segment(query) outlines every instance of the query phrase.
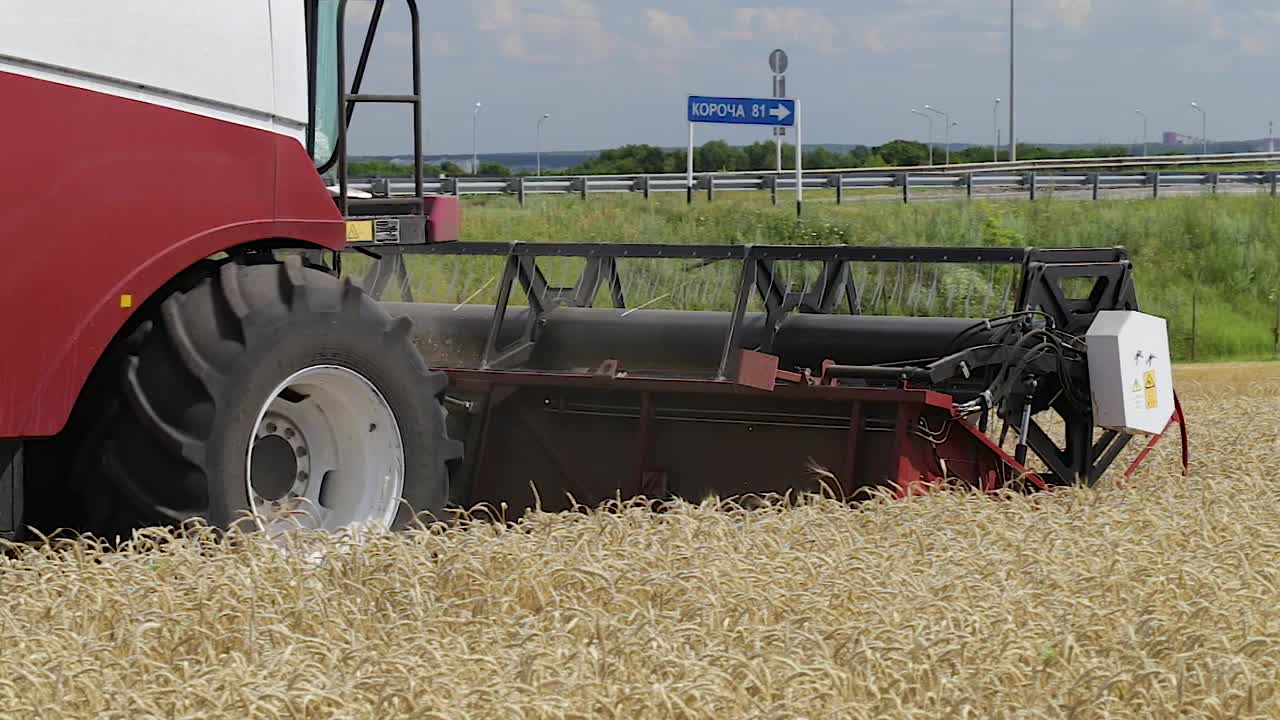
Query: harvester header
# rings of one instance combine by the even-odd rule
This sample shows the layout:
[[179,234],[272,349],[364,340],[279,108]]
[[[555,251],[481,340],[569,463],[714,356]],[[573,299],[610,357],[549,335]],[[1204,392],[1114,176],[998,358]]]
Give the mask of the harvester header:
[[[402,297],[414,272],[435,278],[457,273],[444,267],[489,258],[497,281],[491,304],[386,302],[391,311],[414,320],[416,347],[451,377],[451,408],[469,450],[459,469],[455,500],[461,504],[506,502],[515,509],[538,499],[546,509],[636,494],[704,497],[818,488],[809,469],[816,463],[841,479],[838,491],[852,498],[861,487],[892,485],[903,495],[928,486],[957,483],[990,491],[1017,482],[1039,488],[1097,481],[1137,432],[1161,433],[1175,415],[1171,392],[1160,396],[1144,428],[1098,426],[1092,407],[1121,392],[1119,354],[1091,348],[1111,338],[1166,356],[1167,342],[1137,306],[1129,257],[1121,248],[1081,249],[463,242],[375,249],[382,258],[367,269],[366,284],[378,295],[398,276]],[[1016,293],[1006,311],[991,318],[879,316],[864,312],[876,301],[856,279],[859,267],[932,267],[935,285],[945,267],[1004,267],[1015,273]],[[693,287],[676,304],[722,307],[696,310],[652,307],[649,298],[671,296],[671,288],[641,284],[649,276]],[[708,294],[702,274],[714,271],[723,281]],[[559,288],[546,277],[552,270],[573,283]],[[1171,387],[1167,361],[1156,372]],[[1141,334],[1125,330],[1141,322]]]

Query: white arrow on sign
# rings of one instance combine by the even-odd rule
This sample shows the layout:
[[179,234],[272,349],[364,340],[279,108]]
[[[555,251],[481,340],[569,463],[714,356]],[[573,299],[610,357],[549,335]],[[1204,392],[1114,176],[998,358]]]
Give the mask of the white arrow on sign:
[[771,109],[768,113],[780,121],[784,120],[792,113],[784,106],[780,105]]

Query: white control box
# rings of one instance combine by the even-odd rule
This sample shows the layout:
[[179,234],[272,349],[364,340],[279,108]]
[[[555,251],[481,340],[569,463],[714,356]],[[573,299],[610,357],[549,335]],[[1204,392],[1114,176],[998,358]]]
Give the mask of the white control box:
[[1102,311],[1097,314],[1086,335],[1091,394],[1095,424],[1104,428],[1134,434],[1159,434],[1164,430],[1174,411],[1173,382],[1166,319],[1134,311]]

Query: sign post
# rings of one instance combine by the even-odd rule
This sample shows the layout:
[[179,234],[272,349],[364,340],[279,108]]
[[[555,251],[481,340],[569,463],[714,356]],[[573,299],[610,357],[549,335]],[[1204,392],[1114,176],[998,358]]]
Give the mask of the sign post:
[[797,215],[801,214],[803,195],[802,170],[802,142],[800,120],[800,101],[790,98],[755,98],[703,96],[689,95],[687,106],[687,114],[689,126],[689,138],[687,160],[687,192],[691,203],[694,184],[693,173],[694,123],[706,123],[767,126],[777,128],[796,127],[797,153],[795,172]]
[[[786,52],[781,49],[775,49],[769,55],[769,65],[773,75],[772,97],[779,98],[787,98],[785,73],[790,63]],[[782,146],[786,131],[785,127],[776,127],[772,129],[775,140],[776,164],[776,172],[781,173],[783,168],[782,157]]]

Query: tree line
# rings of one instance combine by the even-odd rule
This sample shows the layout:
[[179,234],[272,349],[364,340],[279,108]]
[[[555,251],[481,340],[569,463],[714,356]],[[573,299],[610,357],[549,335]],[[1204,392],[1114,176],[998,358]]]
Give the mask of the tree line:
[[[687,151],[683,149],[669,150],[646,144],[633,144],[600,152],[597,156],[565,170],[543,173],[559,175],[620,175],[680,173],[686,170]],[[928,144],[898,139],[879,146],[857,145],[843,152],[819,146],[804,151],[803,164],[805,169],[821,170],[825,169],[928,165],[930,154]],[[770,170],[776,167],[775,144],[769,140],[736,147],[715,139],[694,149],[695,172],[725,172]],[[1123,157],[1131,154],[1127,146],[1111,145],[1064,149],[1018,144],[1018,160],[1067,159],[1097,157]],[[472,176],[505,177],[534,174],[530,172],[517,172],[498,162],[481,162],[477,173],[471,173],[455,163],[446,162],[441,165],[423,164],[424,175],[430,176]],[[406,177],[412,175],[412,166],[383,161],[361,161],[350,163],[351,175],[361,177]],[[994,158],[991,146],[976,146],[951,150],[950,163],[957,164],[989,162]],[[795,145],[783,145],[783,169],[795,169]],[[935,165],[944,164],[945,149],[935,144],[932,157]],[[998,150],[999,160],[1008,160],[1007,146]]]

